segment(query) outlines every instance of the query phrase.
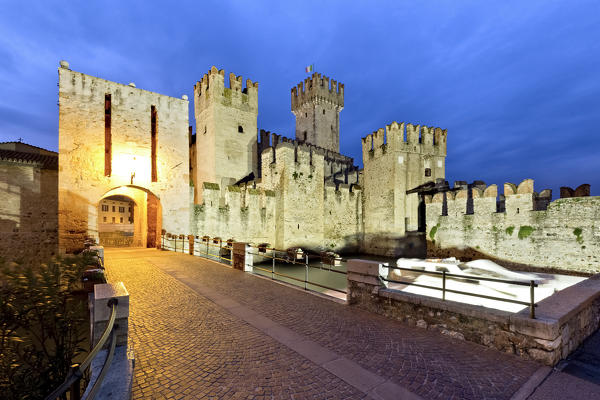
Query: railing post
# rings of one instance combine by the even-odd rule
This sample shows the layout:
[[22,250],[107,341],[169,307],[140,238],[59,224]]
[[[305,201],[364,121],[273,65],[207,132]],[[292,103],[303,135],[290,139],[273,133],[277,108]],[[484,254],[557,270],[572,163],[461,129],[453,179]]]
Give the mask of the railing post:
[[272,279],[274,279],[275,267],[275,250],[272,250]]
[[178,251],[177,250],[177,238],[176,236],[172,237],[174,238],[174,252]]
[[[70,391],[70,400],[80,400],[81,398],[81,379],[79,376],[71,386]],[[75,364],[70,367],[71,369],[70,374],[74,374],[79,368],[79,364]]]
[[220,263],[222,261],[221,257],[222,251],[221,253],[222,246],[222,242],[220,238],[219,241],[219,246],[218,259]]
[[530,318],[535,319],[535,307],[534,290],[535,284],[534,280],[531,280],[530,283]]
[[442,276],[443,280],[442,285],[442,300],[446,301],[445,300],[446,279],[446,271],[442,271]]
[[110,318],[111,310],[108,306],[110,300],[115,298],[118,302],[115,324],[119,326],[116,331],[117,335],[117,345],[127,345],[129,306],[129,294],[121,281],[116,283],[98,284],[94,285],[94,294],[92,306],[93,312],[92,341],[92,347],[96,345],[102,334]]
[[308,278],[308,255],[305,255],[305,283],[304,287],[306,291],[307,290]]

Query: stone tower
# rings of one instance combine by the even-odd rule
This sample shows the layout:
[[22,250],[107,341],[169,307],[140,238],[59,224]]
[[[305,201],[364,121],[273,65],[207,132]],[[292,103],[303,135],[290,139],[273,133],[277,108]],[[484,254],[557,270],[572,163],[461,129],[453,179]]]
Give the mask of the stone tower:
[[231,184],[253,172],[257,164],[257,126],[258,104],[258,84],[246,79],[246,88],[242,88],[242,77],[229,73],[229,87],[225,87],[224,80],[225,72],[213,66],[194,87],[194,99],[196,126],[196,160],[192,161],[195,167],[195,172],[192,178],[196,188],[195,202],[201,203],[202,187],[204,182],[217,183],[223,187]]
[[419,199],[416,193],[406,195],[407,191],[427,182],[445,178],[445,164],[447,131],[437,128],[393,122],[384,129],[380,129],[362,139],[362,149],[364,169],[363,176],[363,198],[365,246],[377,254],[396,256],[407,253],[406,232],[415,231],[419,228]]
[[315,145],[339,153],[339,114],[344,105],[344,85],[314,72],[311,77],[306,79],[291,90],[291,109],[296,118],[296,140]]

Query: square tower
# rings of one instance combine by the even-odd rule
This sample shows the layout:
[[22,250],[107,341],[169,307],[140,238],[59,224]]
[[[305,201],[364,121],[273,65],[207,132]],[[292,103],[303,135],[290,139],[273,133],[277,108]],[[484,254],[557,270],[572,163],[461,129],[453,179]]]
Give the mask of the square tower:
[[344,105],[344,85],[326,77],[321,77],[320,73],[314,73],[311,77],[306,79],[291,90],[291,109],[296,118],[296,140],[304,143],[308,143],[339,153],[339,114]]
[[194,87],[194,98],[196,127],[195,160],[193,160],[195,174],[192,178],[197,189],[195,197],[196,202],[201,203],[201,190],[203,182],[211,182],[226,186],[246,176],[255,170],[257,163],[256,156],[257,134],[258,94],[258,84],[246,79],[246,88],[242,88],[242,77],[229,73],[229,89],[224,84],[224,70],[218,70],[213,66]]

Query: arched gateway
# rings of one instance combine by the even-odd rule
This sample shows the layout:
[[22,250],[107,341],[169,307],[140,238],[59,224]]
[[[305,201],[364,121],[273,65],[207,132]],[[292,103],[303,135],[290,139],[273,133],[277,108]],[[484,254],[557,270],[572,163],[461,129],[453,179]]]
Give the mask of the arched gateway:
[[[156,247],[161,229],[184,234],[189,232],[190,179],[189,174],[188,98],[179,99],[100,79],[71,70],[68,63],[62,63],[59,69],[59,150],[58,220],[59,252],[64,253],[75,252],[83,248],[85,237],[92,237],[109,245],[129,245],[139,247]],[[112,231],[112,235],[99,234]]]
[[162,212],[159,198],[150,191],[144,188],[131,185],[111,189],[103,195],[98,204],[98,235],[99,243],[106,247],[158,247],[162,223]]

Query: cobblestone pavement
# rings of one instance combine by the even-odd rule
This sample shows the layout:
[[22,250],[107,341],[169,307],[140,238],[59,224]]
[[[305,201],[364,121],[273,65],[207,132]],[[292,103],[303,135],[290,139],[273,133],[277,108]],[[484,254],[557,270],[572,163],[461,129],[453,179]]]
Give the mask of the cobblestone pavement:
[[277,398],[361,398],[363,394],[328,372],[268,336],[253,328],[176,280],[173,276],[181,274],[248,307],[283,326],[356,363],[362,367],[427,399],[508,399],[541,365],[471,343],[453,339],[294,289],[197,257],[153,250],[107,250],[107,263],[110,280],[122,280],[131,294],[131,333],[136,353],[134,397],[152,397],[152,393],[173,394],[176,399],[183,394],[191,397],[252,398],[261,396]]
[[[153,266],[147,259],[129,251],[106,250],[106,260],[109,282],[123,281],[130,294],[130,341],[133,346],[135,361],[133,389],[133,399],[269,399],[273,398],[308,399],[360,399],[366,396],[348,384],[217,306]],[[177,262],[179,257],[160,257]]]

